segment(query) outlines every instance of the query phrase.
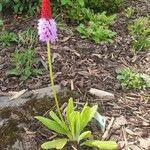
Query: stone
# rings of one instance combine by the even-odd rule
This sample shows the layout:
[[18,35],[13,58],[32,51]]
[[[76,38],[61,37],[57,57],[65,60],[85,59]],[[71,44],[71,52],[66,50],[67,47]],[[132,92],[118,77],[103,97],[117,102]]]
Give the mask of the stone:
[[115,98],[114,94],[101,90],[93,88],[92,87],[89,91],[90,93],[99,97],[103,99],[114,99]]
[[[52,98],[53,97],[53,93],[52,92],[51,87],[47,87],[43,88],[34,90],[28,91],[19,97],[12,99],[11,98],[13,97],[9,96],[0,96],[0,109],[2,109],[6,107],[15,107],[24,105],[25,103],[33,99],[37,100],[42,99],[46,97],[48,98]],[[58,94],[59,91],[60,93],[61,87],[59,85],[56,85],[55,88]]]

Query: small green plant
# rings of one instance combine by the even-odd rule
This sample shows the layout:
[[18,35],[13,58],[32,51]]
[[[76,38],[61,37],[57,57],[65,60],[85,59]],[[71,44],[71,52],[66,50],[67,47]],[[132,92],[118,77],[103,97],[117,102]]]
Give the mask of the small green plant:
[[11,9],[13,12],[18,13],[20,14],[25,12],[31,15],[33,15],[36,13],[34,12],[39,12],[40,8],[40,0],[31,0],[33,1],[29,0],[1,0],[0,5],[0,12],[3,11],[7,9]]
[[105,11],[109,13],[115,13],[122,9],[123,7],[124,0],[85,0],[85,3],[86,7],[90,8],[97,12],[101,12]]
[[12,43],[17,42],[17,35],[15,33],[11,32],[4,31],[0,31],[0,46],[5,47],[3,46],[8,46]]
[[29,49],[25,49],[25,51],[23,52],[18,51],[18,50],[14,53],[12,58],[12,62],[15,66],[16,67],[12,69],[7,72],[9,75],[13,75],[21,77],[21,80],[26,80],[32,75],[37,75],[42,74],[42,73],[41,69],[36,68],[37,59],[36,61],[35,57],[35,53],[34,50]]
[[92,147],[96,147],[100,149],[107,150],[113,150],[117,149],[117,145],[116,142],[111,141],[107,141],[89,140],[89,139],[91,136],[91,131],[85,131],[85,128],[94,116],[97,111],[98,106],[96,105],[92,107],[87,106],[87,104],[85,104],[81,112],[75,110],[72,97],[71,99],[70,97],[68,104],[66,108],[65,115],[65,121],[62,121],[57,115],[57,114],[52,111],[51,110],[49,114],[51,119],[40,116],[36,116],[35,118],[37,119],[44,125],[49,129],[59,134],[61,134],[65,137],[63,138],[59,138],[55,140],[49,141],[42,144],[41,147],[44,149],[51,149],[53,148],[58,149],[62,149],[67,143],[68,142],[75,142],[77,146],[78,145],[83,146],[83,145]]
[[31,28],[29,28],[25,31],[20,31],[18,34],[18,43],[22,44],[22,45],[30,47],[30,48],[34,46],[33,45],[37,43],[38,39],[38,36],[37,31]]
[[60,0],[61,4],[65,11],[65,15],[66,13],[65,18],[66,18],[72,21],[74,21],[74,20],[78,22],[84,19],[83,16],[84,13],[83,13],[82,9],[86,8],[85,7],[85,5],[84,0]]
[[134,14],[135,10],[134,11],[133,7],[128,7],[125,11],[125,15],[127,18],[131,18]]
[[80,24],[77,29],[82,35],[82,36],[80,37],[85,38],[91,39],[95,41],[95,43],[106,42],[112,42],[112,41],[111,37],[112,39],[116,34],[116,33],[108,29],[108,27],[99,26],[99,24],[97,24],[94,22],[89,22],[89,26],[85,26],[84,24]]
[[139,18],[134,20],[132,24],[129,25],[129,31],[133,38],[132,46],[134,51],[136,52],[137,51],[145,51],[145,50],[150,48],[150,19],[146,17],[141,17]]
[[95,15],[91,13],[91,16],[88,11],[88,14],[87,14],[90,20],[88,24],[88,26],[84,25],[85,24],[80,24],[77,28],[78,32],[80,32],[82,36],[82,38],[86,38],[94,40],[96,43],[103,42],[112,42],[112,38],[116,35],[116,33],[110,30],[109,28],[110,24],[111,26],[114,22],[115,17],[116,19],[116,15],[108,16],[106,16],[106,12],[95,14]]
[[10,0],[1,0],[0,3],[0,12],[1,12],[5,9],[11,6],[11,4],[12,4],[14,3]]
[[128,68],[122,68],[124,69],[117,70],[117,78],[121,83],[122,86],[127,89],[139,89],[143,88],[148,87],[148,83],[144,81],[140,74],[133,71],[132,69]]

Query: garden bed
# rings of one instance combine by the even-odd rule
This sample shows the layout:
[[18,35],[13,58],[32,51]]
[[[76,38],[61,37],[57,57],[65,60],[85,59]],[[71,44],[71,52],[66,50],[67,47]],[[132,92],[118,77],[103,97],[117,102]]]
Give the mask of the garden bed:
[[[59,29],[58,33],[59,39],[56,45],[52,45],[53,61],[53,67],[55,83],[61,85],[62,89],[67,88],[74,97],[74,99],[78,107],[81,107],[86,101],[91,105],[97,103],[99,106],[99,112],[107,118],[107,126],[112,121],[111,127],[108,134],[104,139],[108,140],[110,139],[118,142],[120,149],[142,150],[149,149],[150,137],[150,93],[149,89],[141,90],[124,90],[116,78],[116,70],[124,66],[129,67],[133,67],[140,72],[150,75],[150,52],[148,51],[139,53],[135,56],[131,51],[131,37],[128,32],[128,23],[138,16],[145,16],[150,15],[150,6],[149,2],[131,0],[126,5],[126,7],[131,6],[135,9],[135,13],[130,20],[126,17],[125,17],[123,12],[117,13],[117,19],[112,28],[117,34],[113,42],[108,44],[96,44],[91,41],[81,39],[79,34],[78,34],[73,26],[69,27],[58,24]],[[7,108],[0,110],[0,117],[5,120],[6,124],[8,121],[8,126],[0,129],[0,135],[2,135],[0,141],[0,149],[4,150],[7,149],[14,149],[9,145],[18,147],[18,149],[33,150],[40,149],[39,146],[43,141],[56,135],[45,129],[33,119],[34,115],[42,115],[51,108],[48,107],[49,102],[45,100],[41,102],[34,104],[36,102],[28,103],[23,106],[15,108]],[[11,56],[15,49],[25,49],[20,45],[11,44],[10,46],[0,47],[0,96],[7,95],[8,92],[13,91],[20,91],[25,89],[30,90],[46,87],[49,85],[49,77],[47,67],[47,57],[46,48],[44,44],[37,42],[34,46],[38,60],[38,66],[44,69],[42,76],[31,77],[25,81],[20,80],[18,77],[7,75],[7,71],[12,67],[11,60]],[[32,19],[21,16],[4,16],[6,30],[12,31],[17,33],[20,30],[25,30],[28,26],[37,28],[37,19]],[[95,88],[115,94],[115,99],[103,99],[92,95],[88,92],[91,88]],[[101,140],[103,134],[94,122],[92,122],[90,128],[96,138]],[[26,115],[30,107],[35,107],[36,106],[36,113],[29,113],[28,119],[26,121]],[[12,137],[7,140],[4,139],[7,137]],[[42,109],[37,109],[41,105]],[[23,142],[23,145],[18,143]],[[20,111],[22,115],[19,115]],[[68,149],[72,149],[69,146]],[[11,135],[8,134],[9,131]]]

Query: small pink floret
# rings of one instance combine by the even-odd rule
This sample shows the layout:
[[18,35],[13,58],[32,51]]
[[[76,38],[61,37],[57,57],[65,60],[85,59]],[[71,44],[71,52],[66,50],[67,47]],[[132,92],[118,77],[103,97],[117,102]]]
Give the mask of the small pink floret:
[[48,20],[44,18],[40,18],[42,19],[39,19],[38,28],[38,32],[40,41],[44,42],[48,42],[49,41],[53,44],[55,44],[57,40],[57,31],[56,24],[54,19],[48,19]]

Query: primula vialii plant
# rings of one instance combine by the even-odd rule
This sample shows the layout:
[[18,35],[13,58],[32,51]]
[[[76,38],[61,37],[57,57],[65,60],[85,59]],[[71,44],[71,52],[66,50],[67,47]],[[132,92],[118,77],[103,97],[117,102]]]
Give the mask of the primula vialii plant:
[[38,32],[40,41],[48,43],[47,44],[47,48],[48,58],[49,68],[50,82],[51,80],[52,89],[55,101],[60,118],[63,120],[60,110],[57,97],[55,88],[54,84],[52,68],[51,55],[50,43],[55,44],[57,40],[57,30],[55,21],[52,17],[52,14],[50,2],[49,0],[42,0],[41,14],[41,18],[39,19],[38,28]]
[[87,106],[87,104],[85,104],[81,112],[80,111],[76,111],[75,108],[72,97],[70,98],[66,108],[65,107],[65,112],[64,117],[62,114],[59,105],[55,88],[54,84],[51,59],[50,43],[55,44],[57,40],[57,32],[55,20],[52,17],[50,2],[49,0],[42,0],[42,2],[41,19],[39,19],[38,28],[38,30],[40,41],[48,43],[47,44],[47,51],[48,55],[49,71],[52,90],[57,108],[57,113],[50,111],[49,116],[50,118],[39,116],[34,117],[37,119],[44,125],[49,129],[53,131],[58,134],[58,137],[61,133],[61,138],[53,139],[55,140],[45,142],[41,145],[42,149],[61,149],[65,146],[67,142],[73,142],[74,146],[84,146],[95,147],[99,149],[108,150],[113,150],[117,149],[117,145],[116,142],[110,141],[105,141],[93,140],[91,136],[91,131],[89,131],[85,130],[85,128],[92,119],[93,118],[95,118],[100,124],[101,129],[104,131],[105,127],[105,121],[103,117],[97,112],[98,106],[96,105],[92,107]]

